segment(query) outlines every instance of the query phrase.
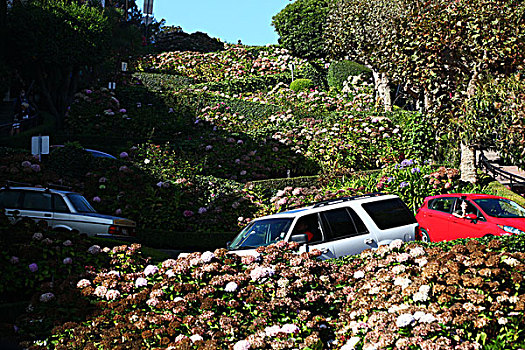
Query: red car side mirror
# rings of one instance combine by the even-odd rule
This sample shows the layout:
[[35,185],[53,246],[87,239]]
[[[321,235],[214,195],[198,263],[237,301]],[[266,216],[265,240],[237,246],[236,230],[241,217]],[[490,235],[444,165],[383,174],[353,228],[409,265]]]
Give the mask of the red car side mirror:
[[464,217],[467,219],[473,221],[477,220],[479,218],[475,215],[477,214],[468,214]]

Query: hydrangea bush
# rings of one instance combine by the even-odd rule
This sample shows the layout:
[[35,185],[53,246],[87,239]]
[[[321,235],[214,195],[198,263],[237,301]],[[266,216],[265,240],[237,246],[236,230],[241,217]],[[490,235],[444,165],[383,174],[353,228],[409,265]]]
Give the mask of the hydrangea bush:
[[[438,245],[424,245],[395,241],[374,251],[368,250],[356,256],[332,261],[317,261],[318,251],[297,254],[297,244],[279,243],[259,249],[254,255],[240,256],[227,254],[226,249],[191,254],[186,257],[154,264],[141,257],[139,246],[101,249],[100,253],[112,259],[107,267],[89,270],[75,283],[69,284],[68,293],[95,306],[86,319],[57,324],[51,335],[38,341],[28,340],[22,344],[32,349],[108,348],[125,347],[188,349],[296,349],[356,349],[405,348],[422,349],[451,348],[461,349],[502,348],[517,349],[525,346],[525,339],[521,331],[525,306],[523,281],[525,253],[509,251],[505,241],[493,240],[457,242],[445,250]],[[43,294],[24,318],[43,317],[39,310],[54,305],[62,296]],[[40,327],[40,323],[28,322],[19,325],[25,333]]]

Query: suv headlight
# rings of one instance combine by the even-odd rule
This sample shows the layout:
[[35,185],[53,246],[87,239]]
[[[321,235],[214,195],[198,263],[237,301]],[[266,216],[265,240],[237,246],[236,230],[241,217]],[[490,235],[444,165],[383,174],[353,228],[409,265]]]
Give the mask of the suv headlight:
[[500,228],[506,232],[513,234],[525,234],[525,232],[521,230],[511,226],[501,225],[496,225]]

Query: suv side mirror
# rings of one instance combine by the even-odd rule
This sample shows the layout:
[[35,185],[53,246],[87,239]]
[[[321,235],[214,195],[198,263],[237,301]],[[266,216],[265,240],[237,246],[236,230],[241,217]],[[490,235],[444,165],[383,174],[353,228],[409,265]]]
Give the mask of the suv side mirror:
[[295,234],[290,237],[290,241],[292,242],[296,242],[300,244],[303,244],[308,242],[308,235],[303,233],[304,234]]

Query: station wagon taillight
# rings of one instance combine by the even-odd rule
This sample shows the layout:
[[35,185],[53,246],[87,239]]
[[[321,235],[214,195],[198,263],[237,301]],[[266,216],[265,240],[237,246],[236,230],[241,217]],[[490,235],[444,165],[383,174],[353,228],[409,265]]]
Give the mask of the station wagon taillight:
[[119,234],[119,230],[117,226],[110,226],[108,230],[108,233],[114,235],[115,235]]

